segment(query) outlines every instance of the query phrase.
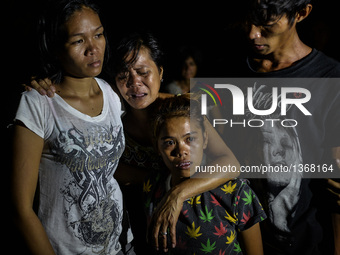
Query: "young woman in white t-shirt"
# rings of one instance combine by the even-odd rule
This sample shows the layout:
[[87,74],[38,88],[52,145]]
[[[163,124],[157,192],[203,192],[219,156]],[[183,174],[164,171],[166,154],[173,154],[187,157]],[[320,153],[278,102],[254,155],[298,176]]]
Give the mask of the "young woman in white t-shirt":
[[[125,244],[119,239],[123,237],[123,215],[122,195],[118,184],[113,176],[125,147],[125,142],[121,119],[121,101],[106,82],[95,77],[100,74],[104,63],[107,43],[97,7],[86,0],[63,0],[50,2],[45,14],[39,23],[41,56],[43,61],[43,73],[55,83],[56,96],[52,98],[40,95],[35,91],[25,92],[22,96],[16,117],[14,140],[12,186],[13,201],[15,208],[15,220],[31,254],[135,254],[130,244],[133,238],[130,230],[125,231]],[[36,211],[32,208],[36,192],[40,203]]]

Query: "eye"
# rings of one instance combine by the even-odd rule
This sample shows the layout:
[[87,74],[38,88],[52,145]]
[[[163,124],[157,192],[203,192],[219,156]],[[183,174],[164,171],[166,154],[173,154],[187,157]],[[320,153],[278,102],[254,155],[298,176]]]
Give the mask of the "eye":
[[166,140],[163,142],[163,146],[165,147],[169,147],[174,145],[176,143],[172,140]]
[[137,71],[138,75],[145,77],[149,74],[149,71],[138,71],[138,73]]
[[186,139],[188,143],[194,142],[196,139],[196,137],[192,136],[188,136],[190,137],[186,137],[188,138]]
[[284,148],[293,149],[293,144],[291,140],[292,139],[290,139],[287,137],[281,139],[281,144]]
[[99,38],[103,36],[103,33],[99,33],[95,35],[95,38]]
[[274,21],[276,22],[270,22],[262,25],[262,28],[267,31],[272,31],[276,26],[278,22],[279,21]]
[[74,45],[78,45],[84,42],[84,40],[83,39],[79,39],[79,40],[74,41],[70,44]]
[[261,25],[265,28],[270,28],[274,26],[275,24],[276,23],[272,24],[267,24]]

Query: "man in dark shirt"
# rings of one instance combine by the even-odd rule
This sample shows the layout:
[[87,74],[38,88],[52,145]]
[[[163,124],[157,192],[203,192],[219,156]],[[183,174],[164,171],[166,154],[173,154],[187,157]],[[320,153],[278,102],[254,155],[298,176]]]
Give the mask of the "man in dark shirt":
[[[254,188],[261,200],[261,189],[263,194],[262,202],[269,212],[269,220],[263,228],[265,254],[325,254],[340,253],[340,221],[339,196],[334,200],[324,200],[331,197],[336,193],[339,194],[340,185],[338,181],[330,179],[326,181],[328,186],[322,186],[325,181],[320,179],[297,178],[293,181],[274,181],[277,176],[272,179],[261,180],[259,191]],[[242,69],[242,77],[286,78],[340,78],[340,63],[328,57],[321,52],[308,46],[300,40],[296,27],[297,23],[301,22],[310,14],[312,7],[309,0],[244,0],[242,6],[247,9],[243,24],[253,53],[247,58],[246,67]],[[320,84],[321,87],[314,86],[312,90],[313,117],[308,119],[297,116],[293,108],[287,115],[297,117],[300,123],[290,135],[278,130],[268,130],[267,126],[261,129],[262,144],[258,147],[265,163],[271,163],[270,158],[274,152],[274,142],[281,141],[275,144],[283,145],[279,135],[287,137],[298,145],[296,150],[300,161],[305,164],[320,163],[326,156],[336,166],[335,172],[340,170],[340,96],[339,89],[333,85]],[[326,251],[322,245],[327,237],[334,237],[335,250]],[[332,218],[334,235],[330,224],[325,227],[323,221]],[[257,91],[266,94],[271,93],[271,89],[262,87]],[[244,158],[255,152],[243,150],[243,154],[239,156]],[[241,144],[236,142],[234,147],[236,152]],[[333,193],[322,192],[329,188]],[[281,151],[282,156],[288,149]],[[326,204],[330,207],[323,211]],[[322,109],[321,115],[316,111]],[[263,105],[260,101],[255,105]],[[320,79],[323,83],[326,79]],[[322,119],[316,119],[322,115]]]

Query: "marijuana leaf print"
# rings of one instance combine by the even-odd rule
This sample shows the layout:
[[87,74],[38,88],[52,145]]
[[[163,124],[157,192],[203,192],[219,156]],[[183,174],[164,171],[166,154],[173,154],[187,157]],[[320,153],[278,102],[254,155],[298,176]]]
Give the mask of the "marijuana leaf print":
[[223,186],[224,187],[220,189],[226,193],[224,194],[231,194],[235,191],[237,183],[233,184],[235,185],[230,185],[233,183],[231,181],[229,182]]
[[251,193],[253,192],[252,191],[250,189],[248,194],[245,190],[244,193],[246,196],[246,198],[242,198],[242,200],[246,202],[245,205],[248,205],[252,203],[253,199],[254,197],[255,199],[255,195]]
[[220,206],[221,208],[221,205],[213,195],[212,194],[210,195],[212,199],[211,202],[212,203],[216,206]]
[[244,212],[243,215],[243,219],[240,221],[244,224],[246,224],[248,221],[251,215],[250,211],[248,211],[248,215],[247,216]]
[[208,237],[207,243],[205,246],[202,242],[201,245],[203,247],[200,249],[206,253],[211,253],[216,247],[216,242],[212,243],[211,245],[210,240]]
[[225,211],[227,215],[227,216],[224,217],[229,221],[233,223],[236,223],[237,221],[237,219],[235,215],[234,216],[233,218],[230,214],[229,216],[229,213],[226,211]]
[[147,179],[149,180],[145,183],[144,181],[143,186],[143,192],[147,193],[151,191],[152,184],[151,186],[150,181],[150,179]]
[[195,222],[192,222],[191,229],[188,225],[187,228],[188,231],[184,233],[186,233],[190,238],[198,239],[196,238],[202,235],[202,233],[199,233],[200,229],[200,225],[198,228],[195,228]]
[[214,227],[216,231],[217,232],[212,233],[215,235],[219,237],[220,237],[227,233],[227,225],[224,227],[222,220],[220,223],[220,227],[219,228],[216,226],[214,226]]
[[208,209],[206,205],[205,208],[205,212],[207,213],[203,214],[205,213],[201,210],[200,209],[201,216],[198,217],[204,221],[204,223],[208,221],[208,222],[212,222],[210,221],[216,216],[212,216],[212,213],[213,209],[211,209],[208,213]]
[[231,233],[229,237],[227,235],[227,240],[226,244],[231,244],[234,240],[236,236],[236,230],[232,231],[231,232]]
[[200,196],[190,198],[187,202],[193,207],[195,205],[201,204],[200,197],[201,199],[201,195],[198,195]]

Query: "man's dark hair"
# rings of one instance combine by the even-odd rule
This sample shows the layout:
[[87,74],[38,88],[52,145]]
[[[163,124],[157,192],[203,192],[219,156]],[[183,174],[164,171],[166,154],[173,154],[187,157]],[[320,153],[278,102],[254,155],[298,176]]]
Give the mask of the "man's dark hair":
[[246,19],[253,24],[258,25],[265,25],[278,19],[285,15],[286,15],[290,24],[294,22],[297,13],[304,9],[309,3],[310,5],[311,0],[245,0],[247,8],[246,13]]

